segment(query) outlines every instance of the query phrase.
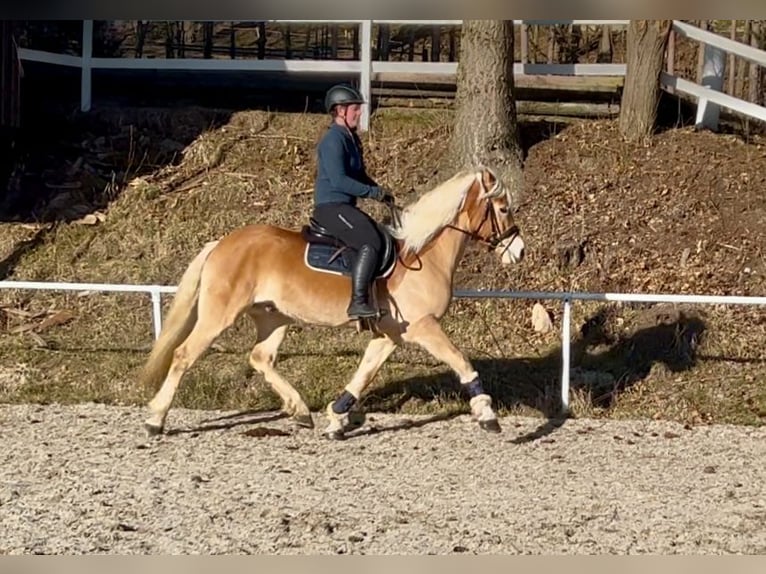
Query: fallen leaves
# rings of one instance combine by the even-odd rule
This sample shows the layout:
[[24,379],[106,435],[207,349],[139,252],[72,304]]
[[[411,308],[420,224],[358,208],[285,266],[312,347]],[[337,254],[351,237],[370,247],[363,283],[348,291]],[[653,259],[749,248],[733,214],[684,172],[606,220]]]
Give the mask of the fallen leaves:
[[[0,306],[0,316],[4,319],[0,325],[10,334],[21,334],[25,333],[31,336],[35,341],[38,346],[46,346],[45,342],[38,334],[55,327],[60,326],[70,322],[76,318],[76,314],[68,310],[62,310],[50,309],[38,312],[32,312],[10,307]],[[14,321],[14,317],[17,321],[23,321],[22,323],[14,326],[10,326]]]

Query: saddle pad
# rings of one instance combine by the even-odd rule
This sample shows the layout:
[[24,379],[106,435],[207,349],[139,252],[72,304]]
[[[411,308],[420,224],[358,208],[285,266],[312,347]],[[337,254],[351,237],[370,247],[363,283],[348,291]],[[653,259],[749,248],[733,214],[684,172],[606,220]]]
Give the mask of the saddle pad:
[[[351,270],[345,252],[336,255],[338,248],[328,245],[311,243],[306,246],[304,261],[308,267],[318,271],[326,272],[343,275],[350,275]],[[332,262],[328,262],[332,256],[336,256]]]

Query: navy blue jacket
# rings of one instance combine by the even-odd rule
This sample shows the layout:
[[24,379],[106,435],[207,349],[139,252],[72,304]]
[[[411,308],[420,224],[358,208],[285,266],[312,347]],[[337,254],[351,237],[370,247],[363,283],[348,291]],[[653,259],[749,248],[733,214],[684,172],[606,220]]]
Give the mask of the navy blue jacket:
[[353,135],[343,126],[333,123],[322,138],[317,148],[317,175],[315,180],[314,199],[315,206],[326,203],[347,203],[355,206],[358,198],[368,198],[381,200],[384,192],[366,172],[361,142],[355,134]]

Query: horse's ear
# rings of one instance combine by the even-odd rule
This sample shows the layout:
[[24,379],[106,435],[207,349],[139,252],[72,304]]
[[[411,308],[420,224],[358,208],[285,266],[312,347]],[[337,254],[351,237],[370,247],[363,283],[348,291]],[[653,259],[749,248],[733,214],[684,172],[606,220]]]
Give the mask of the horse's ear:
[[494,190],[496,185],[497,185],[498,179],[496,175],[492,169],[487,167],[482,167],[482,181],[485,191],[485,193],[491,190]]

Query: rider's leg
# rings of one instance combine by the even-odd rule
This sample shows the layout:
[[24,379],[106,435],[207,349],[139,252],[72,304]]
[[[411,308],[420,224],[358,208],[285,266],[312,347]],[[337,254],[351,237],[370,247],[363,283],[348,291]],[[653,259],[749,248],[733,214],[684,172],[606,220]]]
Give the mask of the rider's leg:
[[379,252],[368,243],[364,243],[359,249],[354,258],[354,264],[351,277],[352,281],[352,290],[351,301],[347,309],[348,318],[355,319],[366,317],[374,317],[377,313],[377,309],[369,303],[370,287],[375,275],[378,264]]
[[382,249],[382,240],[374,220],[354,206],[347,204],[318,205],[314,212],[315,219],[337,237],[356,252],[353,259],[351,299],[347,312],[350,319],[375,316],[378,312],[369,302],[370,287],[374,279]]

